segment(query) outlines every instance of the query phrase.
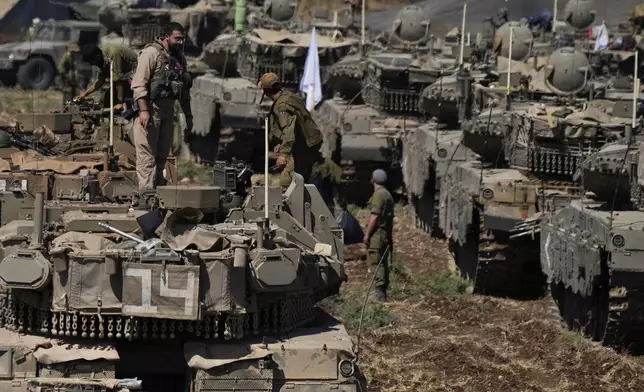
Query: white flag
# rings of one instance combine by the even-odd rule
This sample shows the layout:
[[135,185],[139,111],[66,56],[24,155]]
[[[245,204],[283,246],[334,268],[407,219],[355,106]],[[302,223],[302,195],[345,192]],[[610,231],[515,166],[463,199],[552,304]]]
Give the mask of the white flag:
[[607,29],[605,24],[603,22],[602,24],[599,28],[599,32],[596,36],[594,51],[597,51],[604,50],[608,49],[609,43],[609,38]]
[[299,86],[300,91],[306,94],[306,106],[309,111],[313,110],[314,106],[322,100],[321,80],[320,73],[317,39],[315,26],[313,27],[307,56],[303,76]]

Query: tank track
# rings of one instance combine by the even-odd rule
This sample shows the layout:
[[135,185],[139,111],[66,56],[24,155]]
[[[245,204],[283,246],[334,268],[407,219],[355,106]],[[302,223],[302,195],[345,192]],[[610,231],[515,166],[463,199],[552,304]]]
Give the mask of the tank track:
[[473,222],[478,222],[476,228],[469,233],[464,246],[455,246],[456,263],[465,279],[472,280],[474,284],[474,292],[478,294],[515,297],[534,297],[543,295],[545,288],[545,277],[541,271],[539,255],[539,241],[526,236],[515,239],[510,239],[510,234],[502,231],[486,229],[483,222],[483,217],[478,208],[474,214]]
[[91,339],[106,339],[147,340],[184,338],[238,340],[251,335],[281,334],[313,322],[315,305],[313,293],[309,291],[296,292],[286,296],[279,300],[263,305],[258,312],[239,314],[232,314],[225,312],[208,313],[200,321],[189,321],[125,316],[117,314],[87,314],[70,311],[56,312],[48,310],[42,310],[23,302],[10,290],[0,291],[0,327],[19,332],[26,332],[48,336],[70,336]]
[[[415,222],[415,227],[434,237],[443,238],[444,234],[439,226],[440,200],[440,181],[437,181],[435,170],[435,163],[431,159],[429,171],[430,174],[425,186],[425,191],[421,197],[413,196],[412,201],[414,210]],[[423,205],[432,205],[431,218],[424,210]]]
[[581,332],[593,340],[600,342],[605,346],[617,349],[625,349],[641,353],[644,348],[644,293],[637,283],[640,278],[641,274],[623,271],[617,272],[609,270],[606,254],[602,258],[601,275],[593,284],[593,289],[590,297],[575,292],[560,282],[552,282],[551,287],[551,292],[568,329]]

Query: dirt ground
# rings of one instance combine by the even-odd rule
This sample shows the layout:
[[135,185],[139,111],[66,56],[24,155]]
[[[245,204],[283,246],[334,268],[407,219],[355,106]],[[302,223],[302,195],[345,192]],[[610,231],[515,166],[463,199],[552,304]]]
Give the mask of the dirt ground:
[[[605,348],[563,328],[559,322],[555,304],[548,298],[532,301],[518,301],[468,294],[467,284],[451,273],[453,264],[443,241],[431,239],[414,227],[412,216],[407,208],[399,206],[396,214],[394,240],[395,252],[391,278],[390,301],[384,305],[368,305],[363,322],[359,352],[361,363],[369,382],[369,391],[552,391],[639,391],[644,389],[644,358],[633,357]],[[350,282],[342,288],[341,297],[324,304],[345,322],[356,342],[360,309],[370,276],[364,262],[359,260],[346,264]],[[356,211],[356,215],[364,222],[366,215],[364,211]],[[358,256],[362,250],[353,248],[353,255]]]

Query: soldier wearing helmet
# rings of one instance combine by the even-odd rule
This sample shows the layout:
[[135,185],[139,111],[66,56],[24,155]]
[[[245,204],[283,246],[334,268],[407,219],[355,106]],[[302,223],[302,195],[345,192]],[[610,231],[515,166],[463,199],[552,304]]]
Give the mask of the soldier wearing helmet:
[[282,90],[278,76],[273,73],[266,73],[260,78],[258,86],[263,89],[264,95],[273,101],[272,106],[268,115],[271,137],[279,142],[273,150],[277,155],[277,166],[283,170],[280,176],[280,185],[284,188],[288,187],[291,182],[291,173],[295,171],[303,176],[306,183],[316,183],[317,172],[324,166],[325,161],[320,152],[323,139],[321,133],[306,107],[304,100],[293,93]]
[[370,267],[375,274],[374,287],[369,295],[371,300],[382,302],[387,300],[387,291],[389,283],[390,255],[392,254],[393,238],[393,228],[394,206],[393,198],[391,194],[385,187],[387,180],[387,175],[385,171],[381,169],[377,169],[372,174],[372,181],[374,188],[374,192],[368,203],[368,207],[370,212],[370,219],[366,229],[363,241],[368,250],[367,261]]
[[81,85],[80,80],[80,75],[78,74],[76,65],[81,58],[80,48],[77,44],[71,44],[68,48],[67,52],[62,57],[58,65],[58,72],[60,76],[60,81],[63,94],[63,103],[72,100],[76,95],[76,89]]

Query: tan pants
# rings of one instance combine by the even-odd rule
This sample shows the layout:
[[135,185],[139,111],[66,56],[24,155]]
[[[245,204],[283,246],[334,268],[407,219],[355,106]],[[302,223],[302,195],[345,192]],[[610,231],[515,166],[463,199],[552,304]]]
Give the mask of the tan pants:
[[134,141],[136,152],[136,164],[139,187],[140,190],[157,188],[155,186],[164,184],[163,169],[164,171],[166,161],[171,149],[174,137],[174,110],[173,106],[174,102],[171,101],[153,105],[153,113],[146,130],[141,126],[138,117],[135,121],[134,128]]

